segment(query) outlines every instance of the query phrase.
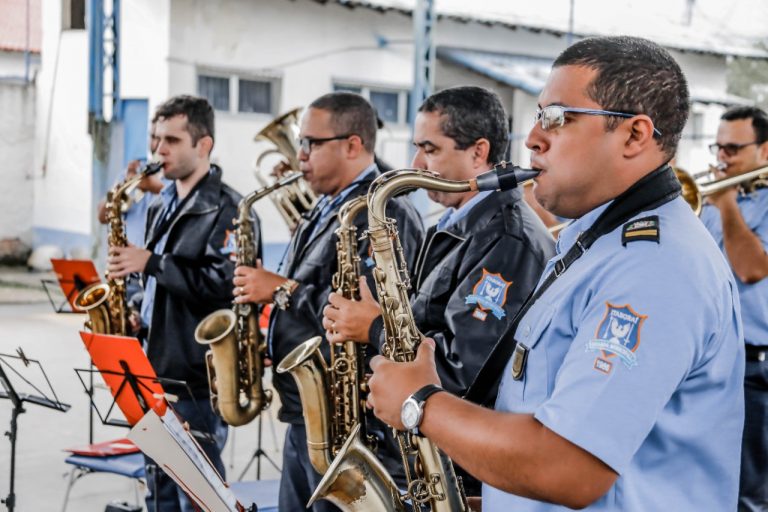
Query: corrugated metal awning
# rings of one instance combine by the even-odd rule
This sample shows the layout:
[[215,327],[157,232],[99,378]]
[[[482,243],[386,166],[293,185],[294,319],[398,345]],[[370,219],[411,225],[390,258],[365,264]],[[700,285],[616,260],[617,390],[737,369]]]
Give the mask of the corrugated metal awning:
[[[444,62],[450,63],[464,68],[508,86],[525,92],[535,97],[539,95],[550,72],[553,60],[540,57],[492,52],[452,47],[438,47],[436,51],[437,58]],[[723,105],[727,107],[739,105],[751,105],[755,103],[749,99],[704,87],[691,87],[690,94],[692,103]]]
[[448,47],[438,47],[436,51],[437,58],[445,62],[460,66],[514,88],[519,89],[534,96],[538,96],[550,72],[553,60],[545,58]]

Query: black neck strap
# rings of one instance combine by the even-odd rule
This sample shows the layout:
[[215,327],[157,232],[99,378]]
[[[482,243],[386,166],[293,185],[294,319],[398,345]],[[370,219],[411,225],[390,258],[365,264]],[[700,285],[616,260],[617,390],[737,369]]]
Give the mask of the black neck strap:
[[494,401],[502,373],[516,345],[514,335],[520,321],[541,295],[579,258],[588,250],[597,239],[615,229],[640,213],[656,208],[672,200],[681,193],[681,187],[671,167],[665,164],[644,177],[615,199],[589,228],[580,234],[572,247],[555,265],[552,271],[535,291],[531,293],[493,348],[465,395],[465,399],[483,405],[491,405]]

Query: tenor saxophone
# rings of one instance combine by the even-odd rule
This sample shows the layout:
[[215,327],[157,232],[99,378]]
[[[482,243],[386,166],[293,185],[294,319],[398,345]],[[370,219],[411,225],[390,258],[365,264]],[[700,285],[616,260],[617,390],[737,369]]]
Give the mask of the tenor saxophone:
[[[228,425],[239,426],[249,423],[271,402],[271,390],[265,390],[262,381],[264,373],[263,357],[264,341],[259,326],[259,309],[256,305],[233,303],[232,309],[221,309],[206,316],[196,327],[195,338],[198,343],[211,346],[206,353],[207,368],[212,407]],[[296,172],[270,186],[258,189],[242,199],[239,204],[236,222],[237,266],[256,266],[256,245],[254,225],[251,215],[251,207],[255,202],[280,188],[291,184],[301,177],[301,173]]]
[[[323,474],[362,416],[361,387],[363,382],[364,354],[354,341],[332,345],[329,366],[319,351],[323,338],[314,337],[299,345],[284,358],[275,370],[279,373],[290,373],[297,383],[302,400],[311,462],[317,471]],[[367,205],[365,195],[346,202],[337,213],[340,225],[336,231],[337,239],[337,270],[332,278],[332,286],[335,292],[351,300],[359,299],[360,258],[358,254],[355,218]]]
[[[94,283],[80,291],[76,297],[74,303],[75,308],[88,313],[89,319],[84,326],[95,333],[103,334],[122,335],[129,335],[129,312],[127,306],[126,288],[125,279],[121,278],[110,279],[106,273],[107,283]],[[106,211],[108,231],[108,248],[128,246],[123,214],[130,201],[130,194],[138,185],[141,180],[162,170],[163,163],[153,163],[148,164],[137,174],[118,183],[108,191],[106,198]]]
[[[455,181],[446,180],[426,171],[411,169],[392,171],[384,174],[374,181],[368,195],[368,232],[376,265],[373,274],[383,319],[386,339],[382,347],[382,355],[399,362],[412,361],[422,337],[415,323],[409,300],[410,280],[395,220],[387,217],[385,211],[388,200],[406,189],[419,188],[447,192],[462,192],[514,188],[519,182],[537,175],[538,171],[521,169],[504,163],[473,180]],[[411,500],[414,510],[421,510],[425,507],[432,511],[449,512],[469,510],[460,480],[456,476],[451,461],[428,439],[400,431],[396,432],[408,485],[406,492],[400,500]]]

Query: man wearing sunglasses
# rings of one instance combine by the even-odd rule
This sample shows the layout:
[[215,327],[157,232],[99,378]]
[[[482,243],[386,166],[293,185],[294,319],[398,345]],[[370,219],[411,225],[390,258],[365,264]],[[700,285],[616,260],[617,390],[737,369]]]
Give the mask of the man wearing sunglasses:
[[[484,408],[435,388],[441,384],[434,362],[434,341],[425,339],[412,363],[395,363],[376,356],[372,362],[369,402],[378,417],[397,428],[411,428],[428,437],[459,465],[484,482],[482,511],[554,511],[569,507],[595,511],[734,510],[737,500],[740,441],[743,424],[743,343],[736,284],[716,245],[680,194],[680,186],[667,163],[675,153],[689,110],[688,88],[681,69],[668,52],[649,40],[622,36],[585,39],[566,49],[556,60],[539,98],[540,109],[525,144],[532,151],[531,166],[541,171],[533,191],[538,201],[552,213],[575,220],[561,231],[555,256],[550,260],[533,295],[501,339],[465,396],[496,407]],[[484,391],[500,378],[499,394],[489,397]]]
[[[742,449],[739,501],[739,511],[768,511],[768,431],[765,424],[768,408],[768,281],[768,191],[764,181],[755,180],[710,196],[702,212],[702,220],[717,242],[731,265],[739,290],[746,347],[745,400],[745,422]],[[768,115],[761,109],[754,107],[735,107],[722,114],[715,144],[709,145],[719,162],[726,166],[715,174],[717,178],[737,176],[768,165]]]
[[[237,302],[272,303],[273,307],[268,330],[268,354],[275,366],[298,345],[312,337],[326,334],[321,322],[322,312],[332,288],[332,276],[337,267],[336,231],[339,226],[337,214],[343,203],[367,193],[371,182],[380,174],[373,160],[378,120],[374,108],[360,95],[344,92],[326,94],[312,102],[300,121],[300,169],[312,190],[320,197],[316,206],[299,225],[293,235],[280,270],[276,273],[263,268],[239,267],[235,268],[234,291]],[[304,510],[321,477],[310,464],[302,408],[298,389],[292,376],[288,374],[273,374],[273,383],[280,397],[279,419],[290,424],[286,433],[278,508],[285,511]],[[422,243],[423,229],[420,217],[407,197],[400,197],[390,203],[387,214],[396,219],[409,270],[413,271],[416,252]],[[358,242],[362,273],[372,282],[368,240]],[[373,425],[370,432],[381,441],[383,447],[390,446],[384,439],[390,430],[381,425],[378,431]],[[338,510],[329,501],[319,500],[310,509],[316,511]],[[355,221],[358,233],[363,234],[367,228],[367,215],[363,212]],[[329,357],[329,346],[324,344],[322,349],[327,361]],[[398,466],[393,454],[391,467],[395,470]]]

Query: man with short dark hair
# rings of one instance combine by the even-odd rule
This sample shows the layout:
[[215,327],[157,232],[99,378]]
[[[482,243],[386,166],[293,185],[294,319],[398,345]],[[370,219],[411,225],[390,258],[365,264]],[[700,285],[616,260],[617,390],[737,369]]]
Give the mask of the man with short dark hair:
[[[702,220],[719,245],[731,265],[739,290],[746,347],[745,402],[745,418],[740,481],[739,512],[768,511],[768,432],[765,421],[768,411],[768,297],[768,192],[766,180],[748,180],[710,196],[702,212]],[[719,163],[726,165],[722,171],[715,171],[715,178],[735,177],[768,166],[768,115],[761,109],[754,107],[734,107],[722,115],[715,143],[710,146]]]
[[[525,143],[532,152],[531,166],[540,171],[534,190],[537,201],[554,214],[575,219],[560,233],[556,256],[549,261],[536,290],[490,356],[466,396],[496,405],[492,411],[433,388],[441,383],[434,362],[435,343],[427,338],[421,345],[413,362],[397,363],[378,357],[372,361],[369,402],[378,417],[399,429],[418,429],[458,464],[483,482],[483,511],[555,511],[565,507],[595,510],[734,510],[737,500],[739,451],[743,421],[743,341],[736,285],[718,248],[680,194],[680,186],[669,164],[687,119],[689,95],[683,72],[668,52],[650,41],[626,36],[585,39],[566,49],[557,59],[539,98],[536,122]],[[497,396],[487,396],[496,379],[502,379]]]
[[[520,189],[498,193],[486,192],[447,193],[428,191],[430,198],[448,208],[436,225],[429,228],[420,252],[415,275],[410,277],[413,285],[411,305],[416,325],[424,335],[435,339],[437,368],[444,388],[459,396],[463,396],[497,340],[535,285],[547,261],[554,253],[554,243],[536,216],[523,201]],[[470,86],[450,88],[433,94],[420,106],[415,122],[414,143],[416,149],[412,166],[430,171],[450,180],[470,180],[487,171],[503,159],[507,145],[506,115],[499,97],[490,90]],[[378,348],[385,341],[380,306],[365,284],[361,282],[361,301],[352,301],[334,293],[330,296],[323,320],[328,340],[339,343],[349,340],[372,344]],[[471,495],[480,495],[479,483],[465,479],[465,488]]]
[[[325,94],[311,103],[300,122],[300,168],[311,189],[321,197],[307,219],[300,224],[292,237],[281,275],[262,268],[236,267],[234,280],[236,300],[240,302],[273,303],[268,339],[268,350],[274,365],[278,365],[296,346],[312,337],[325,335],[321,322],[322,310],[332,289],[332,276],[337,266],[336,230],[339,226],[337,215],[343,203],[366,194],[371,183],[379,174],[374,162],[374,150],[377,125],[374,108],[360,95],[344,92]],[[280,397],[279,419],[290,424],[286,435],[279,498],[280,510],[303,510],[322,476],[310,464],[307,446],[306,431],[298,389],[291,374],[275,374],[272,379]],[[391,202],[388,214],[397,220],[409,270],[413,269],[416,251],[421,244],[423,232],[420,218],[407,197],[401,197]],[[365,239],[357,244],[363,273],[370,280],[372,262],[369,257],[369,243]],[[386,447],[384,437],[389,434],[381,427],[369,429],[382,447]],[[367,229],[367,215],[359,214],[354,223],[359,234]],[[338,510],[331,503],[322,500],[312,505],[314,511]],[[323,344],[322,351],[327,361],[329,357],[329,345]]]
[[[186,382],[186,386],[163,385],[165,390],[180,397],[172,406],[190,426],[190,430],[207,434],[198,442],[221,475],[225,474],[220,454],[227,437],[227,427],[211,408],[205,357],[206,347],[195,342],[194,332],[200,321],[213,311],[230,307],[233,297],[230,283],[234,272],[234,220],[241,195],[222,182],[222,170],[209,162],[214,142],[214,112],[206,99],[188,96],[175,96],[159,106],[156,112],[157,155],[162,164],[165,178],[174,181],[161,191],[160,199],[149,210],[145,249],[131,245],[124,248],[111,248],[109,260],[110,276],[121,277],[137,271],[144,274],[145,292],[140,312],[147,355],[158,376]],[[193,511],[193,506],[181,489],[162,471],[148,474],[147,508],[151,511]]]

